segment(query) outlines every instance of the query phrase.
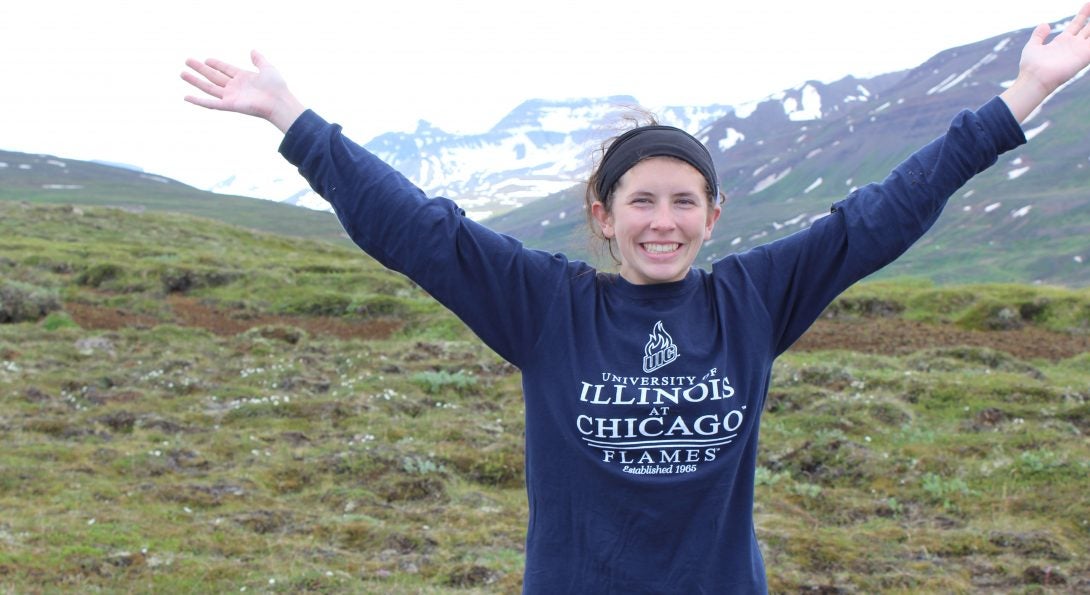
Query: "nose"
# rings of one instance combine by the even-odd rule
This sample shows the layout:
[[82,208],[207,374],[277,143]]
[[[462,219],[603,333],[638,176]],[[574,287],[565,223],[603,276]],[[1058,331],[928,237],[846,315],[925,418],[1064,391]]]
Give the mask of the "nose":
[[652,216],[650,227],[654,230],[668,231],[674,229],[675,223],[671,206],[668,201],[660,201],[655,207]]

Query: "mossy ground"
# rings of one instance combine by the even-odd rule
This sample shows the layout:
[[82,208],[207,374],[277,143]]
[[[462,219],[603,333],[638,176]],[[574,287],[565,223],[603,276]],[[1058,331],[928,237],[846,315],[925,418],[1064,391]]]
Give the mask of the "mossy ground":
[[[109,210],[14,206],[2,214],[0,276],[26,296],[54,296],[57,305],[29,320],[0,324],[0,592],[518,592],[521,580],[526,510],[522,471],[523,418],[518,372],[490,352],[415,287],[348,249],[227,228],[197,219],[130,214]],[[883,283],[854,288],[776,366],[763,427],[755,514],[772,590],[787,593],[1084,592],[1090,589],[1090,355],[1086,291],[1017,286],[936,287],[915,282]]]

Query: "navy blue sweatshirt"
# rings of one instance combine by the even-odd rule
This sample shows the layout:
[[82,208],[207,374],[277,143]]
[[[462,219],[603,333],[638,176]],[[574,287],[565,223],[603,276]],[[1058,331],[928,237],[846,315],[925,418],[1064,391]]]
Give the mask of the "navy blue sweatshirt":
[[469,219],[449,199],[430,199],[396,171],[342,135],[341,130],[308,110],[289,128],[280,151],[332,205],[354,242],[383,265],[407,275],[457,315],[495,351],[522,370],[526,421],[526,472],[529,507],[524,593],[766,593],[765,569],[754,530],[752,510],[759,424],[774,358],[795,342],[839,292],[899,256],[934,223],[949,196],[971,177],[994,163],[999,154],[1026,141],[1019,125],[998,97],[977,111],[958,114],[947,133],[908,158],[882,182],[858,189],[809,227],[783,239],[719,260],[709,271],[693,268],[681,282],[639,286],[561,256],[532,250]]

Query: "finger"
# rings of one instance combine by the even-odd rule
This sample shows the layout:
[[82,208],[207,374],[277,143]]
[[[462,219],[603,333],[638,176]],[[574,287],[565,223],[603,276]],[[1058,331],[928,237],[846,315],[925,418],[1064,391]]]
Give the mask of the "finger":
[[215,71],[222,74],[224,84],[230,79],[238,75],[243,70],[229,63],[213,58],[211,58],[205,61],[205,64]]
[[186,60],[186,65],[212,83],[221,87],[227,84],[231,77],[225,75],[221,70],[216,69],[210,64],[213,60],[202,62],[191,58]]
[[256,50],[251,50],[251,60],[254,66],[260,70],[272,66],[264,56],[264,55]]
[[222,99],[223,87],[212,83],[205,79],[195,76],[191,73],[184,71],[181,75],[182,79],[207,94],[218,99]]
[[1073,18],[1071,22],[1065,28],[1064,32],[1072,35],[1081,36],[1080,33],[1084,31],[1085,27],[1090,16],[1090,3],[1088,3],[1083,5],[1077,14]]
[[1090,3],[1088,3],[1083,5],[1083,6],[1076,17],[1082,24],[1081,31],[1079,36],[1083,38],[1090,38]]
[[218,101],[206,97],[188,96],[183,97],[185,101],[204,108],[216,110],[223,110]]
[[1043,23],[1037,26],[1032,33],[1028,44],[1042,45],[1045,41],[1051,32],[1051,26],[1047,24]]

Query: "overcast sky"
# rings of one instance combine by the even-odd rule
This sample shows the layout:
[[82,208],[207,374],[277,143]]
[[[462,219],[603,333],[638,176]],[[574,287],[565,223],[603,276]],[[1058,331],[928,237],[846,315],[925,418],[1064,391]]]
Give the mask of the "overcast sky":
[[186,57],[217,57],[244,64],[252,47],[260,50],[281,69],[298,96],[329,119],[339,121],[361,143],[384,131],[413,129],[420,118],[453,132],[484,132],[525,99],[631,95],[647,106],[739,103],[760,98],[811,79],[829,82],[850,74],[866,76],[914,67],[941,50],[1044,22],[1067,18],[1078,10],[1079,2],[1051,0],[1017,3],[976,0],[914,0],[910,2],[787,1],[651,2],[640,0],[496,0],[355,2],[314,0],[289,3],[277,1],[18,1],[0,6],[0,149],[127,163],[197,185],[208,184],[238,163],[264,159],[276,164],[277,130],[257,120],[202,110],[181,100],[191,90],[179,77]]

